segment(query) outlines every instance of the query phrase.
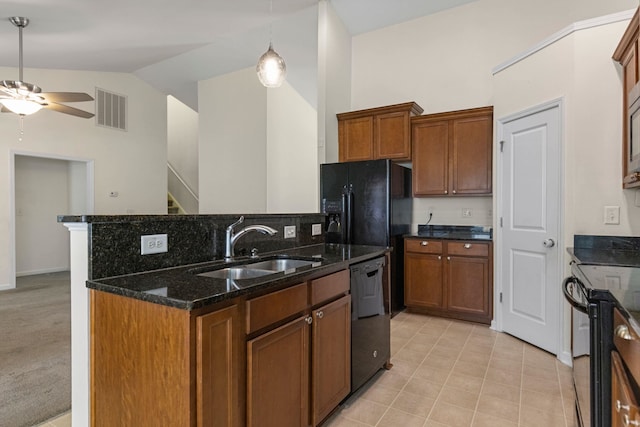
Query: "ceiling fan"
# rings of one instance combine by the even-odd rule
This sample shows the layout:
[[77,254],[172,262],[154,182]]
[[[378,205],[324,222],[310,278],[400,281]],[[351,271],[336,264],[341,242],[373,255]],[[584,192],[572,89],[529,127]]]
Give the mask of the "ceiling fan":
[[10,17],[9,21],[19,29],[19,80],[4,80],[0,81],[0,112],[12,112],[22,116],[32,114],[44,108],[71,115],[83,118],[91,118],[95,114],[62,104],[60,102],[74,102],[93,101],[93,97],[85,93],[75,92],[42,92],[40,87],[23,81],[23,53],[22,30],[28,25],[29,21],[26,17]]

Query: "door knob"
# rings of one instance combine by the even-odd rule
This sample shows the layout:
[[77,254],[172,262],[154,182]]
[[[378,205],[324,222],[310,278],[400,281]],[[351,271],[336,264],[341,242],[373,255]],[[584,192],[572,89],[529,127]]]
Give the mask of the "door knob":
[[543,246],[547,248],[551,248],[551,247],[555,246],[555,241],[552,239],[548,239],[543,242]]

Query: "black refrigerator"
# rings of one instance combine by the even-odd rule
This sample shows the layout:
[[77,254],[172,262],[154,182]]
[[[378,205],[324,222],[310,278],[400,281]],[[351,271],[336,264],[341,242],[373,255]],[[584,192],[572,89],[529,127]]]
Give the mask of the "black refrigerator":
[[320,187],[321,211],[326,214],[325,239],[326,243],[337,243],[382,246],[392,247],[391,258],[391,298],[392,316],[404,309],[404,260],[403,235],[410,233],[412,213],[411,170],[388,160],[364,161],[336,163],[320,165]]

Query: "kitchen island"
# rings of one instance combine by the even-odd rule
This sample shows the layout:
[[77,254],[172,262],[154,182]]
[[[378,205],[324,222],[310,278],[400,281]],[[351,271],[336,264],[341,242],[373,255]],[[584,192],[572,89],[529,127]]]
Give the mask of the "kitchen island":
[[[108,217],[76,218],[82,225],[71,223],[69,217],[60,218],[70,228],[84,229],[75,245],[72,230],[72,252],[84,246],[88,267],[84,275],[90,294],[90,370],[89,381],[90,409],[87,413],[90,425],[218,425],[231,426],[254,425],[319,425],[349,393],[351,300],[348,266],[388,254],[388,248],[324,244],[321,236],[310,237],[311,223],[320,222],[317,214],[294,216],[248,216],[248,222],[270,223],[275,229],[293,221],[299,231],[295,242],[258,237],[246,245],[260,248],[260,255],[254,258],[243,256],[225,262],[219,253],[218,230],[234,219],[230,216],[193,216],[172,220],[164,216],[132,217]],[[242,280],[223,279],[206,276],[212,271],[237,268],[252,262],[272,261],[276,258],[305,261],[305,265]],[[171,253],[143,258],[139,254],[140,235],[163,232],[167,233]],[[207,261],[183,264],[191,241],[205,248],[214,248]],[[187,245],[178,246],[180,237],[194,225],[199,239],[182,239]],[[389,270],[385,267],[385,302],[388,306]],[[179,265],[153,269],[148,266],[175,263],[178,258]],[[215,230],[208,234],[214,242],[202,238],[202,229]],[[127,255],[141,259],[137,264],[123,258]],[[134,271],[141,264],[146,265],[142,271]],[[99,271],[104,277],[90,276]],[[72,263],[72,289],[75,283]]]

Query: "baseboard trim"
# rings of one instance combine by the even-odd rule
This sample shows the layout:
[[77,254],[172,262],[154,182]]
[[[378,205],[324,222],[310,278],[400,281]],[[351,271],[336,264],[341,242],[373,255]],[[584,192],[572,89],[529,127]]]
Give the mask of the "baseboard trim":
[[35,275],[61,272],[70,271],[70,267],[56,267],[54,268],[42,269],[36,270],[17,272],[16,273],[16,277],[30,276]]
[[0,291],[15,289],[15,286],[11,284],[0,284]]
[[561,351],[557,356],[558,360],[562,363],[568,366],[572,366],[572,356],[570,352],[565,351]]

